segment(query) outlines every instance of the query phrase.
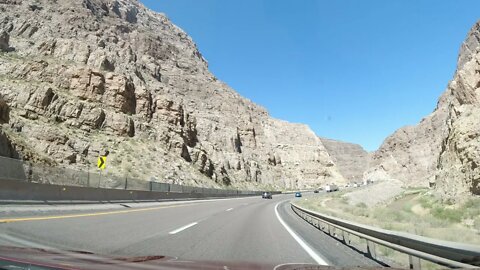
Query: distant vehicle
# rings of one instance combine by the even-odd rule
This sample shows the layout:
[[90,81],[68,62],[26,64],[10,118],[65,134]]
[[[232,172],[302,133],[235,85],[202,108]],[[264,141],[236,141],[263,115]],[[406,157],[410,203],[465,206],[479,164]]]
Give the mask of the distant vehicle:
[[327,184],[325,188],[326,192],[332,192],[340,190],[337,188],[339,187],[334,184],[329,184],[328,186]]
[[315,188],[314,193],[319,193],[319,191],[320,190],[316,189]]
[[265,199],[272,199],[272,194],[269,192],[265,192],[262,194],[262,198]]
[[354,182],[353,187],[357,188],[355,187],[359,187],[359,184],[355,183]]
[[372,184],[373,182],[373,180],[367,179],[363,181],[364,186],[365,185]]
[[296,192],[295,195],[295,197],[302,197],[302,196],[301,192]]

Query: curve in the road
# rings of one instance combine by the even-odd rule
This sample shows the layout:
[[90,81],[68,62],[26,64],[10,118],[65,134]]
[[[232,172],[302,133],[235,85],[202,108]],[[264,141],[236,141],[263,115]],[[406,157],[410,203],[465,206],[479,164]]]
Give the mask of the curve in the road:
[[316,253],[308,244],[291,229],[283,220],[280,215],[278,211],[278,207],[281,202],[280,202],[275,205],[275,213],[277,218],[282,225],[298,244],[308,253],[317,264],[322,265],[329,265],[326,260]]
[[0,224],[0,244],[27,246],[36,244],[46,247],[62,249],[87,250],[99,254],[128,256],[165,255],[190,260],[229,261],[271,263],[313,263],[340,266],[371,266],[376,264],[327,236],[301,219],[292,211],[288,202],[293,195],[276,195],[271,201],[255,197],[238,200],[220,200],[179,204],[175,207],[161,203],[155,207],[141,208],[105,212],[75,213],[38,214],[38,216],[17,219],[17,222]]

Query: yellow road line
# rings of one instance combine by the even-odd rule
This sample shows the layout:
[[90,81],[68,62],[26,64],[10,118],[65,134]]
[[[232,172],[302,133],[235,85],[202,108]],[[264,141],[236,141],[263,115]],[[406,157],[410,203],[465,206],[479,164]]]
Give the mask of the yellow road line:
[[27,221],[32,221],[47,220],[58,219],[75,218],[82,217],[99,216],[104,215],[123,214],[135,212],[147,211],[151,211],[160,209],[177,207],[191,205],[193,204],[181,204],[179,205],[173,205],[148,208],[135,209],[103,212],[90,213],[80,214],[60,215],[56,216],[31,217],[19,218],[14,218],[0,219],[0,223],[9,223]]

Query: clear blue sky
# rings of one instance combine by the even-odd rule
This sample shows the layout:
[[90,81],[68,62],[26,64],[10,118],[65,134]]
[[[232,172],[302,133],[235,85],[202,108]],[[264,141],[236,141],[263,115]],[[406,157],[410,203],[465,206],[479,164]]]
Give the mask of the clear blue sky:
[[480,0],[333,0],[327,1],[317,0],[140,0],[149,8],[164,13],[177,25],[186,31],[196,42],[214,74],[244,96],[265,107],[272,116],[292,122],[306,123],[320,136],[358,143],[368,150],[376,150],[386,137],[402,126],[415,124],[435,109],[438,98],[453,75],[460,46],[470,28],[480,17]]

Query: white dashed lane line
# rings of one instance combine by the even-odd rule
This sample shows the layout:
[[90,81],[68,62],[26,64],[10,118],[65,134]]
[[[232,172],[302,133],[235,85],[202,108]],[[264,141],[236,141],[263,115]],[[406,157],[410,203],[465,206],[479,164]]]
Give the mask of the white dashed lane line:
[[170,232],[168,233],[172,235],[175,234],[176,234],[182,231],[194,226],[198,224],[198,222],[194,222],[189,224],[188,224],[177,229]]

